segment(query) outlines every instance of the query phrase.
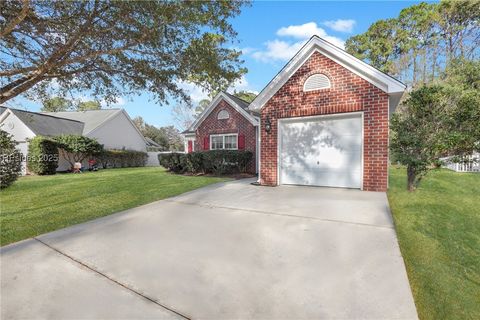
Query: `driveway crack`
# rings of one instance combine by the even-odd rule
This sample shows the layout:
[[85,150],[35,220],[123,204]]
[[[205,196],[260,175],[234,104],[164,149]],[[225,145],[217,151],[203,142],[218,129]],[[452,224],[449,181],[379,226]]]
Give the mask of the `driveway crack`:
[[385,229],[394,229],[394,226],[377,225],[365,223],[357,222],[353,222],[342,220],[321,218],[284,213],[279,213],[260,210],[239,208],[235,207],[222,206],[211,204],[203,204],[169,199],[165,199],[161,201],[163,201],[201,207],[213,209],[215,208],[226,209],[237,211],[241,211],[260,214],[269,215],[281,216],[285,217],[294,218],[308,219],[323,222],[327,222],[345,224],[349,224],[358,226],[378,228]]
[[99,271],[92,267],[77,259],[72,256],[65,253],[58,249],[39,239],[40,238],[33,237],[33,239],[70,260],[71,260],[78,264],[116,284],[150,302],[155,304],[160,307],[165,309],[185,319],[191,320],[192,318],[161,303],[155,299],[148,296],[126,285],[104,273]]

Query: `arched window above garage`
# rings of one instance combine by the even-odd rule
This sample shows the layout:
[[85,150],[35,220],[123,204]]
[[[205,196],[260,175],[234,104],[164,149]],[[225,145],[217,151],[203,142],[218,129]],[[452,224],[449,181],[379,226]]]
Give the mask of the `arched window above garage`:
[[229,115],[228,111],[224,110],[222,110],[218,113],[217,118],[218,120],[227,119],[229,119],[230,115]]
[[318,90],[327,89],[331,87],[331,83],[329,79],[326,75],[320,73],[318,74],[314,74],[309,77],[305,82],[304,84],[303,91],[311,91]]

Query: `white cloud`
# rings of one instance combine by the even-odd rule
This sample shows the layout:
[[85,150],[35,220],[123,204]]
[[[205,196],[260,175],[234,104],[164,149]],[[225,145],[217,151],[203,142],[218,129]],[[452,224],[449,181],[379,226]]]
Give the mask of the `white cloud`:
[[310,22],[302,25],[292,25],[287,27],[283,27],[278,30],[276,34],[279,36],[290,36],[296,38],[305,39],[309,38],[314,35],[321,36],[327,34],[322,28],[318,27],[315,22]]
[[356,23],[356,21],[352,19],[338,19],[336,20],[324,21],[322,24],[336,31],[341,32],[351,33]]
[[258,94],[258,91],[253,89],[250,85],[246,77],[243,75],[242,77],[233,83],[227,91],[231,92],[238,91],[247,91],[252,92],[256,94]]
[[281,61],[286,61],[292,58],[299,49],[306,43],[308,39],[314,35],[316,35],[333,44],[343,49],[345,42],[340,38],[328,35],[326,31],[314,22],[310,22],[300,25],[293,25],[281,28],[275,33],[281,37],[289,37],[299,39],[296,41],[288,41],[277,39],[265,42],[266,49],[262,51],[256,51],[252,53],[252,57],[260,61],[269,62],[278,60]]
[[193,103],[195,104],[199,102],[204,99],[208,99],[209,97],[208,92],[206,91],[201,87],[189,82],[184,81],[180,81],[176,84],[185,91],[187,95],[189,95]]
[[299,49],[304,45],[306,41],[302,41],[291,43],[282,40],[274,39],[276,40],[269,41],[265,43],[266,47],[266,51],[258,51],[253,53],[252,56],[256,59],[264,62],[268,62],[274,60],[279,60],[286,61],[292,58]]

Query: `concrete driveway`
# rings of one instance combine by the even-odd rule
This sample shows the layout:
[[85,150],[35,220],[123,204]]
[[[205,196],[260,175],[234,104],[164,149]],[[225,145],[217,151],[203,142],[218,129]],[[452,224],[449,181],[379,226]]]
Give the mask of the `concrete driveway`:
[[416,319],[417,315],[389,210],[385,194],[353,190],[286,186],[273,188],[251,186],[247,180],[214,185],[166,200],[160,201],[1,248],[1,319],[26,318],[136,318],[249,319]]

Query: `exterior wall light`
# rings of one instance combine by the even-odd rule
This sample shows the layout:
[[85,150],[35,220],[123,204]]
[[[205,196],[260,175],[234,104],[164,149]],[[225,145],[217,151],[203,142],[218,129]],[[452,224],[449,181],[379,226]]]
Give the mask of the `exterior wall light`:
[[271,130],[271,122],[269,118],[267,117],[265,121],[265,130],[268,134]]

